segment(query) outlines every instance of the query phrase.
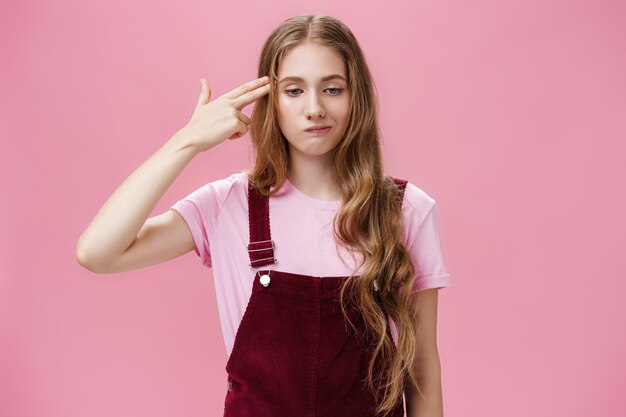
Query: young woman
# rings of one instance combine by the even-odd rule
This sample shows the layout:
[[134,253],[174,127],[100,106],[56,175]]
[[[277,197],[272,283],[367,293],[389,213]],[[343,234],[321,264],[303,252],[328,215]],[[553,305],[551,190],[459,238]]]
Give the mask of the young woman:
[[[412,183],[384,173],[373,82],[362,52],[352,32],[340,21],[328,16],[299,15],[283,22],[268,38],[261,53],[257,78],[211,101],[211,90],[204,80],[197,105],[189,122],[123,182],[106,202],[78,241],[76,257],[81,265],[96,273],[115,273],[157,264],[194,250],[205,266],[212,268],[225,344],[228,354],[225,416],[403,416],[405,394],[407,416],[443,416],[440,370],[436,341],[437,290],[452,285],[444,265],[439,244],[434,199]],[[256,156],[254,167],[208,183],[177,202],[167,212],[148,218],[161,196],[195,155],[245,135],[249,129]],[[242,112],[243,107],[256,103],[251,118]]]

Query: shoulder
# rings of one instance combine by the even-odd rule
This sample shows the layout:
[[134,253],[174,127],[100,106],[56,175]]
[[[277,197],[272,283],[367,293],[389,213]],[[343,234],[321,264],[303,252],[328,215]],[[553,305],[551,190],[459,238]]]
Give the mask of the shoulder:
[[245,171],[233,173],[226,177],[206,183],[203,187],[208,189],[220,196],[225,198],[232,192],[236,190],[243,189],[247,186],[247,177]]
[[434,198],[423,189],[416,185],[410,182],[407,182],[404,195],[403,210],[409,210],[419,217],[420,221],[435,207],[436,202]]
[[226,200],[232,195],[236,195],[245,194],[245,189],[247,185],[247,178],[244,172],[238,172],[230,174],[226,177],[207,182],[184,198],[180,204],[186,202],[190,202],[204,208],[219,206],[221,207]]
[[408,221],[420,224],[423,220],[434,207],[436,203],[435,199],[422,188],[416,184],[406,179],[395,177],[397,182],[404,183],[404,192],[402,208],[402,212],[404,216]]

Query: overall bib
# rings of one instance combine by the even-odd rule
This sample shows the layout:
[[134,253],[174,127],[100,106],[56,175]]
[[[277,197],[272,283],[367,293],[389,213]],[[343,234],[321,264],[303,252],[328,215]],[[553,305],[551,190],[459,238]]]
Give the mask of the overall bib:
[[[233,347],[225,368],[228,375],[224,411],[224,417],[374,417],[375,400],[365,383],[367,369],[371,356],[371,346],[364,337],[365,323],[355,308],[346,307],[350,320],[359,331],[358,336],[344,317],[339,302],[339,289],[346,276],[318,277],[268,269],[259,269],[253,277],[251,295],[236,334]],[[270,229],[269,212],[269,198],[262,195],[249,184],[248,195],[250,242],[248,248],[252,268],[276,263]],[[389,417],[404,417],[404,404],[402,394]],[[407,181],[391,177],[399,185],[403,195]]]

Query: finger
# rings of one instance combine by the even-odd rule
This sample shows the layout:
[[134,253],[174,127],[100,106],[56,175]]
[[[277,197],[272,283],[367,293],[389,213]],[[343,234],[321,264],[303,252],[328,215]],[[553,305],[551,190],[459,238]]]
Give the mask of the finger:
[[200,81],[201,85],[201,90],[196,107],[197,108],[209,102],[211,93],[210,88],[207,84],[205,79],[201,79]]
[[251,121],[250,117],[246,115],[243,111],[236,111],[236,114],[240,121],[241,120],[244,124],[248,125],[252,122]]
[[232,102],[234,107],[240,110],[246,106],[252,103],[261,97],[269,93],[272,84],[265,84],[255,89],[236,98]]
[[254,80],[248,82],[224,94],[224,96],[230,99],[235,99],[259,87],[269,83],[269,78],[261,77]]
[[244,136],[248,131],[248,127],[245,123],[241,122],[239,122],[237,128],[238,126],[238,128],[235,134],[230,137],[233,137],[235,139]]

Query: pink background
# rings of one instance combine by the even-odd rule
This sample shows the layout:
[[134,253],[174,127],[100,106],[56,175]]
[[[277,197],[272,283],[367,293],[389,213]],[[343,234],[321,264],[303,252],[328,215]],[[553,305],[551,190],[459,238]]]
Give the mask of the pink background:
[[[116,275],[96,275],[80,267],[74,259],[76,241],[105,200],[126,177],[190,119],[204,77],[212,85],[214,98],[256,76],[256,60],[265,37],[286,17],[305,12],[332,14],[351,27],[366,53],[379,92],[385,154],[390,172],[415,183],[437,199],[442,249],[454,286],[440,291],[438,335],[446,416],[616,416],[624,414],[625,356],[625,197],[626,71],[624,1],[563,0],[406,2],[402,4],[322,1],[311,8],[311,2],[231,3],[142,1],[73,1],[62,2],[22,1],[3,4],[0,31],[2,46],[0,116],[2,125],[0,235],[0,415],[14,417],[221,416],[226,387],[226,355],[219,329],[211,274],[193,253],[154,267]],[[195,158],[155,208],[154,216],[207,181],[224,177],[252,164],[248,135]]]

